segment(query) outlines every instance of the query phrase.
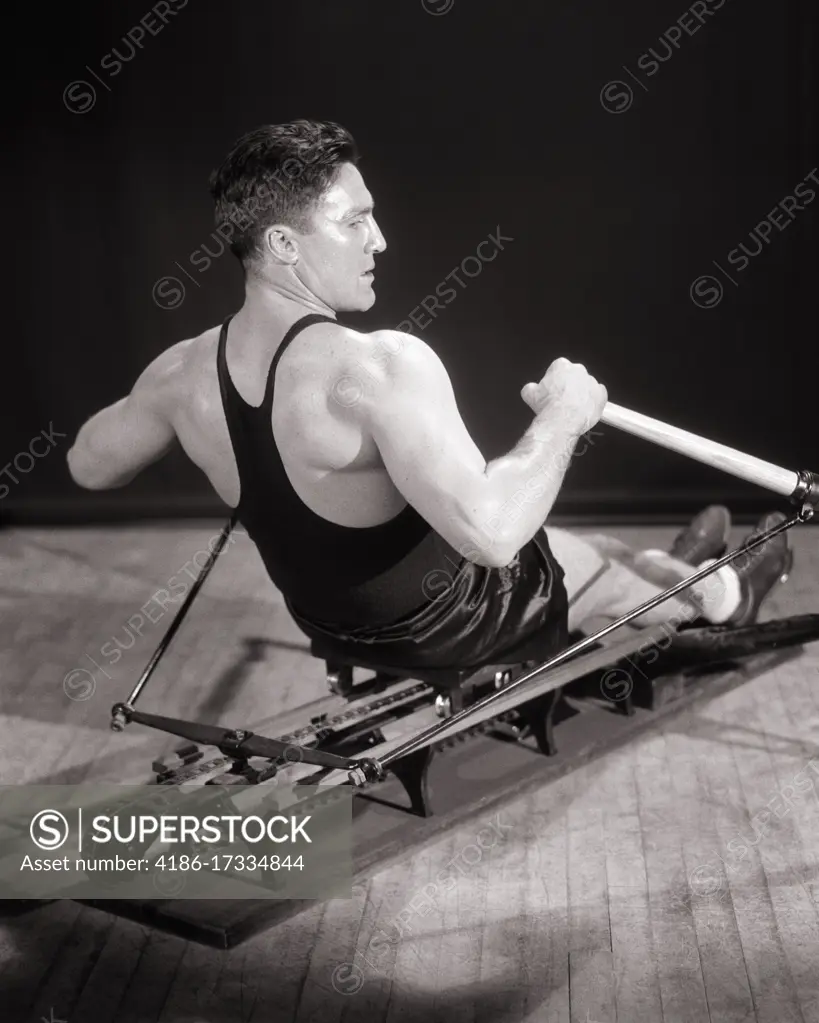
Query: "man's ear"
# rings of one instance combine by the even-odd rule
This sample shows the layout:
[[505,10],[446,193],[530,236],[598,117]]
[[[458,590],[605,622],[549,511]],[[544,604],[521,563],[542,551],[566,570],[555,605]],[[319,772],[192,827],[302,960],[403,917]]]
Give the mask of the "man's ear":
[[276,262],[282,265],[295,266],[300,256],[298,241],[292,228],[285,225],[273,225],[265,231],[264,242],[265,249]]

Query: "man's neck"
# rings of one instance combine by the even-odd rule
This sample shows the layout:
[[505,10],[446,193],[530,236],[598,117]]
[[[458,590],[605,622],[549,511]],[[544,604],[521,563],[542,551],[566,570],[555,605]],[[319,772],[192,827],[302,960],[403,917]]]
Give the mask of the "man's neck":
[[267,282],[262,282],[254,279],[246,282],[244,303],[235,318],[246,328],[251,329],[255,326],[269,328],[271,324],[288,327],[306,315],[317,314],[332,318],[336,317],[335,311],[306,290],[296,293],[289,289],[280,288]]

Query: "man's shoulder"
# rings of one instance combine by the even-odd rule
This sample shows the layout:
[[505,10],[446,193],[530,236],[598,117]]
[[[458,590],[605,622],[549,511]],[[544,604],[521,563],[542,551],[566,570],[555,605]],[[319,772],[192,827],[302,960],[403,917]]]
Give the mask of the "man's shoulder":
[[379,329],[368,333],[359,333],[356,342],[364,356],[373,366],[383,369],[388,375],[441,365],[441,361],[433,348],[426,342],[417,336],[395,329]]
[[140,383],[149,384],[155,387],[165,386],[176,381],[184,371],[196,344],[201,339],[197,338],[191,338],[175,343],[161,352],[149,363],[140,376]]
[[304,346],[299,345],[284,354],[279,367],[279,384],[286,382],[306,400],[305,406],[313,415],[320,391],[327,396],[326,409],[344,421],[360,422],[370,409],[388,407],[397,387],[404,391],[423,391],[424,384],[442,372],[441,362],[428,344],[417,337],[393,329],[358,330],[344,324],[326,321],[312,325]]
[[359,330],[342,323],[329,321],[314,325],[313,329],[319,336],[322,332],[328,337],[333,337],[347,342],[354,347],[395,354],[403,351],[424,350],[432,351],[430,345],[419,337],[397,329],[389,328],[381,328],[371,331]]
[[215,345],[214,335],[218,336],[218,328],[212,328],[197,336],[174,343],[154,357],[138,378],[137,387],[145,393],[150,395],[155,409],[169,413],[177,411],[179,406],[190,394],[201,390],[202,366]]
[[446,368],[432,347],[420,338],[397,330],[385,329],[364,334],[356,356],[336,364],[339,374],[338,379],[334,381],[333,394],[339,404],[345,407],[351,406],[355,414],[378,418],[394,409],[396,400],[424,401],[449,389],[451,385]]
[[306,347],[299,347],[285,355],[282,361],[282,367],[295,373],[334,379],[339,375],[352,374],[357,377],[363,368],[370,383],[387,382],[398,374],[430,364],[432,359],[440,367],[440,361],[430,346],[418,337],[393,329],[359,330],[337,322],[324,322],[312,325]]

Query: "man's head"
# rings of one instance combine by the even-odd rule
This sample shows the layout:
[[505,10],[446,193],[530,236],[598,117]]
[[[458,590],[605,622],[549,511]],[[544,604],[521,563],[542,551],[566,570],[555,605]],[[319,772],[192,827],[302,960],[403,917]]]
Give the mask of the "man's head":
[[221,167],[211,176],[211,193],[216,204],[216,221],[231,235],[231,250],[241,261],[246,273],[294,295],[307,291],[331,309],[339,312],[369,309],[375,301],[371,276],[365,274],[374,266],[374,256],[387,246],[374,219],[372,199],[357,168],[358,154],[353,138],[344,128],[332,122],[297,120],[289,123],[259,127],[237,140]]

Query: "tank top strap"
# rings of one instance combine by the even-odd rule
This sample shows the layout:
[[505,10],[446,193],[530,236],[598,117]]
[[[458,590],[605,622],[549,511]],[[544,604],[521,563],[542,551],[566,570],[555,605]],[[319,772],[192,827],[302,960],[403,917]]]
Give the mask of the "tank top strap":
[[272,360],[268,375],[263,400],[259,410],[268,411],[272,410],[274,391],[275,373],[280,360],[287,347],[301,331],[319,322],[338,323],[336,319],[320,314],[308,314],[296,321],[287,331]]
[[237,401],[240,397],[229,375],[226,357],[226,346],[228,327],[234,315],[230,315],[224,321],[221,327],[217,351],[217,372],[223,408],[231,436],[239,429],[239,422],[237,414]]

